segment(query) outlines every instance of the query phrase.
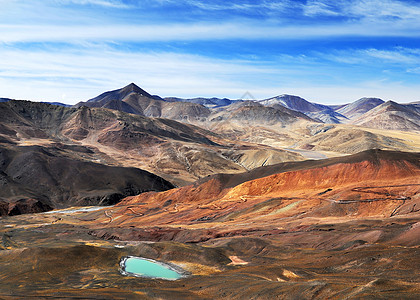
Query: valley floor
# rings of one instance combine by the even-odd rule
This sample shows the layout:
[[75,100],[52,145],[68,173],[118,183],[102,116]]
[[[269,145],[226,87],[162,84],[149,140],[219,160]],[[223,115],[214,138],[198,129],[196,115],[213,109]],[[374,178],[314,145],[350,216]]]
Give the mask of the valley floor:
[[[420,211],[414,211],[407,215],[380,218],[376,217],[353,218],[349,217],[303,217],[279,219],[275,222],[262,222],[258,224],[229,222],[225,225],[218,223],[205,222],[199,225],[178,223],[158,226],[133,226],[118,224],[118,217],[112,217],[119,207],[107,207],[95,210],[89,208],[0,218],[1,249],[0,254],[0,298],[5,299],[25,298],[94,299],[147,299],[151,298],[174,299],[297,299],[379,299],[418,299],[420,295],[420,281],[417,275],[420,268]],[[190,277],[175,281],[131,277],[121,275],[119,271],[119,260],[126,255],[140,256],[177,264],[192,273]],[[134,208],[126,214],[139,219]]]

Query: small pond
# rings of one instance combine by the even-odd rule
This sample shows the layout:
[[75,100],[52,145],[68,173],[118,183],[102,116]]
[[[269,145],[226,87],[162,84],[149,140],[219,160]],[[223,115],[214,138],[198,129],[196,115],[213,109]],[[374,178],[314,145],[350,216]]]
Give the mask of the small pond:
[[180,267],[175,265],[144,258],[131,256],[126,256],[121,259],[120,266],[120,270],[123,275],[128,275],[140,277],[171,280],[176,280],[186,276],[188,273]]

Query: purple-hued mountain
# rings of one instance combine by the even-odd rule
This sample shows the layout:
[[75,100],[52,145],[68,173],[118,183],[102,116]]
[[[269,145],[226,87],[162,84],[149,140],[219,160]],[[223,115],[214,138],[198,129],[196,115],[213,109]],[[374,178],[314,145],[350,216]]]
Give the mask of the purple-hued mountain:
[[377,106],[353,121],[353,124],[368,127],[391,130],[397,130],[412,131],[410,130],[420,131],[420,107],[410,104],[403,105],[392,101],[388,101]]
[[280,105],[293,110],[301,112],[314,119],[321,121],[325,123],[340,123],[346,118],[342,115],[336,112],[330,106],[310,102],[302,98],[297,96],[283,94],[285,95],[282,95],[267,99],[258,101],[260,103],[266,106],[275,107]]
[[336,112],[337,112],[343,115],[349,119],[355,119],[359,117],[370,110],[384,103],[385,102],[381,99],[377,98],[362,98],[352,103],[347,104],[336,110]]
[[[74,106],[78,107],[82,106],[106,108],[149,117],[161,117],[185,122],[198,121],[210,121],[232,119],[247,121],[251,120],[259,120],[268,123],[276,121],[281,114],[282,123],[286,119],[293,123],[293,119],[283,118],[284,108],[291,110],[286,114],[291,115],[290,111],[295,111],[305,115],[314,121],[333,124],[348,123],[364,126],[405,130],[418,130],[417,124],[419,124],[417,117],[420,107],[419,103],[405,104],[389,103],[384,107],[385,102],[378,98],[363,98],[348,104],[331,106],[310,102],[298,96],[285,94],[262,100],[251,101],[235,100],[224,98],[206,98],[202,97],[186,99],[174,97],[163,98],[150,94],[133,83],[122,88],[106,92],[85,102],[80,102]],[[267,111],[262,107],[278,109],[276,111]],[[303,117],[295,114],[295,118],[301,119]],[[253,103],[258,104],[258,107],[250,105]],[[237,106],[243,102],[245,106]]]
[[208,108],[200,104],[184,102],[169,102],[156,95],[152,95],[142,89],[133,83],[131,83],[125,87],[115,90],[106,92],[85,102],[81,102],[75,105],[77,107],[85,106],[90,107],[101,107],[149,117],[157,117],[168,118],[176,120],[183,120],[198,119],[207,117],[210,113]]

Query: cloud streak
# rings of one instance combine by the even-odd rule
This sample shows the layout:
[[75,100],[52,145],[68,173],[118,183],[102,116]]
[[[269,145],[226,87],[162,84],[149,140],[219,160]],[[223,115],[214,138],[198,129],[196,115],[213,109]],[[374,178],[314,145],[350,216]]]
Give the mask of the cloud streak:
[[[249,2],[239,1],[225,2],[221,1],[161,0],[154,0],[139,2],[133,1],[128,3],[118,0],[60,0],[40,2],[38,6],[34,6],[30,1],[10,1],[0,13],[0,43],[58,42],[62,43],[99,42],[154,42],[236,40],[310,40],[355,37],[365,38],[370,37],[395,37],[420,38],[420,5],[393,0],[358,0],[354,1],[342,0],[313,0],[302,3],[297,1],[271,1]],[[194,7],[200,11],[216,11],[225,10],[230,11],[228,15],[224,15],[206,20],[198,18],[187,22],[169,21],[156,14],[156,4],[166,8],[163,13],[170,11],[172,6],[179,6],[182,4]],[[100,6],[112,11],[111,17],[105,20],[95,9],[77,10],[77,6]],[[121,10],[127,13],[122,15],[115,12],[123,8],[134,8],[130,10]],[[320,16],[328,17],[327,21],[315,19]],[[154,22],[147,18],[149,14],[156,17]],[[184,10],[178,9],[180,18],[185,14]],[[40,18],[40,14],[45,11],[47,18]],[[235,12],[248,11],[246,16]],[[257,16],[266,15],[261,21]],[[294,15],[293,22],[290,22],[290,15]]]
[[286,0],[280,1],[207,1],[185,0],[155,0],[163,6],[170,4],[173,5],[188,5],[204,11],[235,11],[239,12],[248,11],[258,11],[258,13],[270,16],[274,14],[294,12],[294,17],[298,22],[300,15],[313,17],[316,16],[339,16],[351,18],[373,18],[377,19],[381,17],[394,17],[400,19],[412,19],[420,17],[420,4],[412,1],[384,0],[319,0],[297,1]]
[[233,39],[256,40],[281,40],[286,39],[291,40],[357,36],[362,37],[420,37],[420,25],[407,28],[403,26],[388,27],[387,23],[368,24],[350,23],[339,25],[281,26],[260,25],[238,22],[236,23],[227,23],[211,24],[207,23],[185,24],[143,25],[111,25],[103,26],[91,25],[81,26],[77,25],[73,26],[41,25],[32,26],[26,25],[0,25],[0,42],[7,43],[30,42],[63,42],[92,41],[135,41],[139,42],[162,41],[220,40]]
[[53,2],[63,5],[73,4],[80,5],[87,5],[100,6],[110,8],[121,8],[125,9],[130,8],[130,5],[125,4],[121,1],[115,0],[57,0]]
[[[0,86],[8,86],[7,95],[3,90],[1,96],[24,99],[56,101],[61,101],[74,104],[79,101],[89,99],[104,91],[120,87],[134,81],[151,93],[167,96],[194,97],[198,96],[239,98],[243,93],[249,90],[258,98],[265,98],[284,93],[297,94],[310,100],[323,102],[336,101],[343,103],[353,101],[364,96],[373,96],[403,101],[408,100],[417,100],[419,84],[405,84],[389,79],[389,75],[381,73],[381,68],[369,71],[363,67],[357,73],[348,68],[346,63],[331,65],[325,62],[325,54],[314,54],[310,57],[283,55],[272,61],[256,62],[252,60],[236,59],[231,60],[210,58],[191,54],[178,54],[165,52],[131,53],[98,46],[83,50],[70,50],[55,52],[16,50],[0,50],[0,56],[8,58],[0,61]],[[364,66],[365,59],[381,59],[395,56],[391,53],[383,53],[373,48],[353,56],[360,55],[360,65]],[[405,59],[398,59],[399,63],[404,62],[404,66],[410,66],[411,56],[416,54],[418,49],[406,49],[401,51],[410,55]],[[348,56],[350,51],[335,54],[335,58]],[[419,70],[412,67],[411,71],[414,77]],[[343,75],[350,72],[354,78],[349,79]],[[365,74],[370,71],[376,75]]]
[[332,53],[318,53],[317,56],[322,58],[340,63],[358,65],[364,65],[368,66],[373,64],[386,67],[395,66],[402,67],[400,68],[409,67],[420,66],[420,48],[407,48],[397,47],[395,48],[386,50],[382,49],[368,48],[370,49],[350,49],[335,51],[330,52]]
[[[53,53],[42,51],[0,51],[0,56],[9,58],[0,62],[0,83],[6,83],[15,78],[21,78],[19,86],[14,92],[9,82],[9,91],[14,93],[16,97],[26,99],[31,96],[35,101],[44,99],[42,95],[35,95],[40,86],[55,85],[65,91],[69,101],[85,100],[89,97],[112,87],[118,88],[130,82],[134,81],[151,91],[163,95],[193,96],[206,94],[210,96],[209,91],[220,96],[223,94],[232,96],[243,93],[243,84],[249,80],[255,80],[257,76],[266,76],[279,71],[262,66],[253,66],[251,62],[236,60],[232,61],[211,59],[194,55],[167,53],[129,53],[111,50],[100,51],[90,50],[71,52],[59,52]],[[55,92],[48,96],[50,100],[60,98],[59,93]],[[90,91],[90,96],[85,92]],[[25,95],[25,91],[31,93]],[[21,87],[27,85],[26,89]]]

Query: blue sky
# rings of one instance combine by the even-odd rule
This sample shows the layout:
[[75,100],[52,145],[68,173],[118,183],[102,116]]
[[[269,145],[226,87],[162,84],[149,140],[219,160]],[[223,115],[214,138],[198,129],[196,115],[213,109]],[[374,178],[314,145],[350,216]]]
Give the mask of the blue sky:
[[133,81],[152,94],[163,96],[193,97],[197,96],[239,98],[248,90],[255,98],[262,99],[286,93],[301,96],[310,101],[328,104],[340,104],[354,101],[365,96],[403,102],[420,101],[420,1],[374,0],[315,0],[295,1],[289,0],[257,1],[133,0],[0,0],[0,97],[46,101],[58,101],[71,104],[91,98],[105,91],[120,88]]

